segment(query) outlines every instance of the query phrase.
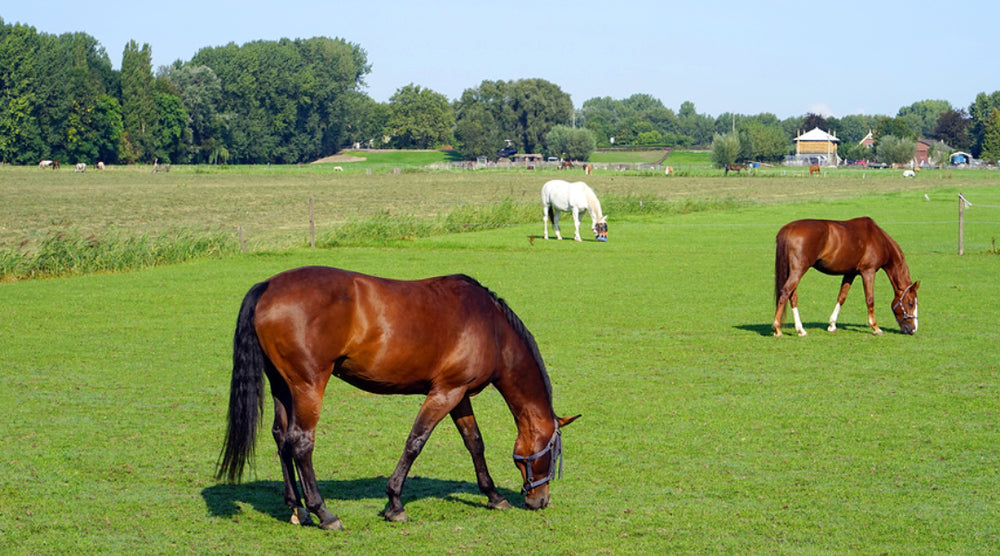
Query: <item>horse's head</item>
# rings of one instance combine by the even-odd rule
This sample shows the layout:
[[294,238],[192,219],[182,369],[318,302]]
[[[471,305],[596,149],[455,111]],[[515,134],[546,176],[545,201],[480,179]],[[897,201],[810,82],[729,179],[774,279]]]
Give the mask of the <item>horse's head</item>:
[[[542,449],[529,455],[523,456],[517,454],[518,450],[521,446],[521,437],[516,444],[513,457],[515,464],[521,472],[523,480],[522,492],[525,496],[525,508],[532,510],[544,509],[548,504],[550,499],[549,482],[556,477],[557,471],[561,476],[562,446],[560,429],[577,419],[580,415],[567,418],[557,418],[551,435]],[[531,446],[527,439],[524,445]]]
[[903,334],[912,334],[918,329],[918,313],[917,292],[919,285],[919,281],[911,284],[902,290],[896,293],[892,303],[892,309],[895,317]]
[[606,221],[607,217],[606,216],[594,224],[592,228],[595,234],[597,241],[604,242],[608,241],[608,226]]

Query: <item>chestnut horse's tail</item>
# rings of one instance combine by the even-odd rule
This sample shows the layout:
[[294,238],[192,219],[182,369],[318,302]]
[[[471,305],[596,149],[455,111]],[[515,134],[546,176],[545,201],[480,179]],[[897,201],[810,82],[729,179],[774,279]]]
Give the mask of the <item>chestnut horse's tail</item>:
[[774,296],[776,305],[780,301],[783,288],[790,274],[787,239],[783,228],[776,237],[775,274]]
[[246,295],[240,309],[234,338],[233,353],[233,367],[226,433],[216,475],[217,479],[227,478],[231,482],[239,482],[246,464],[254,458],[256,437],[263,413],[264,373],[266,357],[261,347],[254,325],[256,305],[269,284],[266,281],[252,287]]

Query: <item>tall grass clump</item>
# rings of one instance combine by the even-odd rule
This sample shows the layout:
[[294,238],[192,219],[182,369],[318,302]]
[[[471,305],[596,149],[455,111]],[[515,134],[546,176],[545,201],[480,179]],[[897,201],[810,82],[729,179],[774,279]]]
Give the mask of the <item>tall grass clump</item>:
[[538,206],[508,201],[480,204],[462,204],[445,215],[422,219],[412,214],[395,214],[390,211],[384,211],[369,215],[365,215],[336,226],[321,236],[317,244],[323,247],[368,246],[387,246],[410,240],[437,235],[487,230],[532,222],[540,216]]
[[34,248],[23,246],[18,249],[7,249],[0,251],[0,281],[14,281],[32,278],[43,278],[106,272],[120,272],[183,262],[202,257],[218,256],[237,252],[239,248],[237,241],[230,234],[218,233],[196,233],[180,231],[166,232],[158,236],[142,235],[128,235],[112,232],[103,237],[83,234],[75,230],[65,230],[45,234]]

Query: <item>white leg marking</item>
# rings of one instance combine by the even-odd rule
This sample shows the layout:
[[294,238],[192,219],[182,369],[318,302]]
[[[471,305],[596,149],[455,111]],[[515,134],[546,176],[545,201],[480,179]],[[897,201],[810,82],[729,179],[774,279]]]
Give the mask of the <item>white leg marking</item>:
[[840,312],[841,308],[841,304],[839,302],[835,307],[830,317],[829,321],[828,332],[834,332],[837,330],[836,326],[836,322]]
[[799,312],[797,307],[793,307],[792,310],[795,326],[795,328],[799,336],[806,336],[807,334],[802,324]]

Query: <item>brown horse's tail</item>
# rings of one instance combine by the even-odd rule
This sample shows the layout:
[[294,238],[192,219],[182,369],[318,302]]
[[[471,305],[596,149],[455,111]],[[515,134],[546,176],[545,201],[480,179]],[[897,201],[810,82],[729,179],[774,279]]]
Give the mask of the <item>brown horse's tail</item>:
[[269,284],[266,281],[252,287],[246,295],[240,309],[234,338],[233,355],[233,369],[225,440],[217,467],[216,479],[226,478],[231,482],[239,482],[247,462],[253,460],[257,435],[263,412],[263,374],[266,357],[261,347],[254,325],[256,305]]
[[782,229],[776,237],[775,273],[774,297],[776,306],[780,300],[783,288],[788,279],[790,273],[787,240]]

